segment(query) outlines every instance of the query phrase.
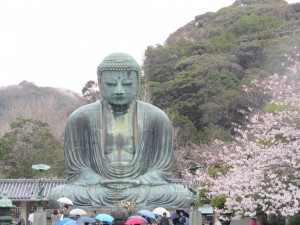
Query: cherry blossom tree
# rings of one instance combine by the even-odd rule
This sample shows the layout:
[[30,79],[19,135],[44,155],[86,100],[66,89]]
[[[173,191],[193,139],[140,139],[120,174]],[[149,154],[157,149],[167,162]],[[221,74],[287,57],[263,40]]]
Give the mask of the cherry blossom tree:
[[[266,106],[264,111],[256,112],[244,112],[249,120],[247,127],[237,126],[235,130],[237,134],[234,141],[230,143],[220,142],[214,142],[220,145],[220,150],[215,152],[213,156],[207,155],[212,167],[200,168],[195,172],[187,170],[186,174],[188,179],[199,185],[206,195],[206,197],[212,200],[219,196],[226,196],[226,202],[217,211],[234,213],[233,220],[245,216],[257,216],[261,225],[268,224],[268,220],[271,216],[286,217],[292,216],[300,211],[300,114],[300,82],[298,77],[300,69],[299,62],[299,52],[296,48],[292,54],[288,55],[290,64],[286,65],[289,70],[289,74],[285,76],[274,75],[263,81],[253,80],[251,87],[245,87],[245,91],[261,91],[272,96],[272,101]],[[210,170],[217,165],[217,168],[226,168],[229,170],[218,171],[213,175]]]

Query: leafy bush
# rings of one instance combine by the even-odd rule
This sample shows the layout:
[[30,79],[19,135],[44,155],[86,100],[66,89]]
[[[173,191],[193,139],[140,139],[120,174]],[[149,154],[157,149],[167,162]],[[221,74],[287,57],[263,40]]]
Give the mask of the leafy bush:
[[296,214],[296,215],[289,218],[288,221],[288,225],[299,225],[300,217],[300,213]]
[[229,168],[227,167],[222,166],[218,167],[217,166],[215,167],[208,168],[208,173],[211,177],[215,178],[221,175],[224,175],[229,172]]
[[268,14],[264,15],[248,15],[241,18],[232,24],[232,26],[231,31],[237,36],[247,35],[255,33],[264,32],[262,31],[270,30],[273,28],[280,26],[283,22],[283,20],[279,18],[274,15]]
[[226,195],[218,195],[220,196],[216,196],[212,198],[210,204],[212,207],[221,209],[224,208],[224,205],[226,201],[226,197],[227,199]]

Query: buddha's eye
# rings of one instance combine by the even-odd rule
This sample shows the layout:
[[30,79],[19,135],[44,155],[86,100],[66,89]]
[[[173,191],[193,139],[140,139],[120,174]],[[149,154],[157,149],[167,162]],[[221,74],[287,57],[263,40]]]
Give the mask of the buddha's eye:
[[126,79],[122,81],[122,84],[125,85],[131,85],[132,84],[132,80],[128,79]]
[[113,83],[107,82],[107,86],[116,86],[116,83]]
[[117,84],[117,82],[111,79],[109,79],[106,83],[107,86],[116,86]]

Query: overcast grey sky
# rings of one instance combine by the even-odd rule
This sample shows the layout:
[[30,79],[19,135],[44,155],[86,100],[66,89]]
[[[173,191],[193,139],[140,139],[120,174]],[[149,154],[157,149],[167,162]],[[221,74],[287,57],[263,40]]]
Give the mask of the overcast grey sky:
[[[232,4],[235,0],[0,0],[0,86],[17,84],[24,80],[34,83],[39,86],[45,86],[65,88],[80,93],[82,88],[87,81],[97,79],[96,70],[98,65],[106,55],[115,52],[125,52],[133,56],[138,62],[142,63],[144,51],[150,45],[163,44],[169,34],[175,31],[182,26],[193,20],[195,16],[209,11],[213,12]],[[299,0],[288,0],[289,3],[299,2]]]

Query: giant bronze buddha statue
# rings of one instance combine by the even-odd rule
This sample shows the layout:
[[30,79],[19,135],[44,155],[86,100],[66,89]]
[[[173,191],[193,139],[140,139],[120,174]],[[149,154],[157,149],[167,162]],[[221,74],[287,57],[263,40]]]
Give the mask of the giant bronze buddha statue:
[[68,181],[66,185],[56,187],[52,192],[50,198],[50,206],[60,197],[69,197],[77,206],[90,207],[111,206],[122,200],[133,202],[140,206],[150,206],[178,207],[187,205],[191,192],[179,184],[174,184],[170,182],[172,166],[173,146],[171,124],[166,114],[158,108],[148,103],[138,100],[137,96],[141,75],[141,69],[137,62],[129,55],[122,53],[115,53],[107,56],[100,64],[97,71],[101,97],[99,101],[82,107],[74,111],[70,116],[67,123],[65,134],[65,145],[64,149],[65,163],[68,174]]

